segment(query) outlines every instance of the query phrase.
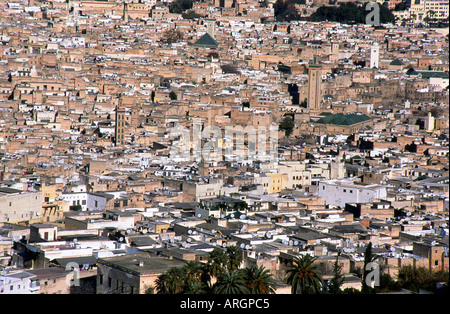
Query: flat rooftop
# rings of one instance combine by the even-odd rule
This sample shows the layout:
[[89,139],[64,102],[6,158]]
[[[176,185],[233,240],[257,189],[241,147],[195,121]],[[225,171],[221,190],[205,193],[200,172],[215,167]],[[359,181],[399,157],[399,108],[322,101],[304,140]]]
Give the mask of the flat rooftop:
[[100,259],[98,259],[98,264],[101,264],[109,266],[137,276],[142,275],[157,275],[166,272],[169,268],[174,267],[182,267],[185,263],[178,260],[159,257],[148,256],[145,252],[144,254],[140,254],[126,255],[115,257]]

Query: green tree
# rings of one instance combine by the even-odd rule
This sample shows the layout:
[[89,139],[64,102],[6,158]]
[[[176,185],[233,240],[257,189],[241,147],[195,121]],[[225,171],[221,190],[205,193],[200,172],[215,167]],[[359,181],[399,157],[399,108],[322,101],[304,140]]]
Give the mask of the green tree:
[[398,281],[394,280],[389,274],[385,273],[384,272],[381,276],[380,282],[380,286],[376,288],[377,293],[380,292],[398,291],[401,289],[399,284]]
[[167,29],[165,30],[164,30],[161,36],[161,40],[163,43],[170,44],[177,43],[183,40],[184,38],[183,33],[178,29],[172,30],[174,29]]
[[146,286],[145,291],[144,293],[147,294],[155,294],[155,287],[153,286]]
[[247,287],[251,294],[274,294],[277,286],[275,281],[269,271],[262,266],[251,266],[243,269],[242,271],[244,279]]
[[169,6],[169,12],[171,13],[175,13],[180,14],[187,10],[193,9],[192,8],[193,4],[193,0],[174,0]]
[[333,268],[333,276],[330,281],[329,288],[329,292],[333,294],[337,294],[342,292],[341,287],[344,281],[344,277],[342,273],[343,266],[339,262],[339,255],[337,255],[336,260],[334,263]]
[[192,10],[190,10],[184,13],[182,13],[183,20],[184,19],[194,19],[204,17],[203,15],[199,14]]
[[[319,7],[310,17],[309,19],[314,22],[325,21],[333,21],[342,23],[353,24],[365,24],[368,11],[366,11],[366,5],[359,5],[355,3],[351,2],[344,2],[346,3],[341,3],[338,7],[324,6]],[[392,12],[388,9],[387,5],[383,5],[379,6],[380,23],[395,23],[395,18]]]
[[169,95],[170,99],[173,100],[177,100],[177,98],[178,98],[176,93],[173,91],[171,91]]
[[200,282],[203,274],[203,270],[201,264],[197,261],[188,261],[182,268],[186,280],[196,282]]
[[158,294],[178,294],[182,293],[184,289],[185,279],[186,278],[183,269],[180,267],[173,267],[163,274],[159,275],[156,281],[156,288]]
[[208,290],[208,286],[203,283],[199,281],[189,280],[188,280],[185,285],[183,290],[183,294],[206,294]]
[[293,119],[290,117],[292,116],[286,115],[280,124],[279,126],[280,130],[284,130],[285,132],[285,136],[288,137],[292,134],[294,126],[295,126]]
[[217,281],[214,285],[212,291],[213,294],[249,294],[250,292],[246,285],[246,283],[242,271],[236,271],[232,272],[224,272],[218,277]]
[[436,283],[441,282],[446,282],[448,286],[449,276],[449,272],[441,271],[434,272],[424,267],[402,266],[398,273],[398,277],[397,281],[400,287],[416,292],[422,289],[434,292],[436,289]]
[[295,7],[295,3],[294,0],[277,0],[274,4],[273,6],[274,10],[274,15],[277,21],[285,21],[300,20],[300,16]]
[[361,292],[365,294],[372,293],[374,292],[374,289],[368,285],[367,286],[366,280],[367,282],[367,276],[371,270],[367,270],[367,266],[371,263],[375,262],[375,260],[379,257],[372,253],[372,242],[369,242],[369,243],[366,248],[364,255],[363,273],[362,278],[362,287]]
[[307,108],[307,99],[305,98],[300,104],[299,106],[303,108]]
[[239,247],[235,246],[230,246],[226,248],[227,262],[227,268],[228,272],[232,272],[238,269],[242,261],[243,256],[242,255],[242,251]]
[[210,275],[211,276],[216,278],[220,276],[223,272],[225,272],[227,266],[228,260],[226,253],[221,249],[220,248],[216,248],[209,254],[207,262],[207,270]]
[[307,254],[300,257],[295,257],[292,262],[291,266],[287,269],[286,274],[287,275],[285,279],[288,284],[291,285],[291,290],[292,294],[311,294],[320,293],[323,286],[323,279],[321,273],[316,265],[313,264],[317,258]]

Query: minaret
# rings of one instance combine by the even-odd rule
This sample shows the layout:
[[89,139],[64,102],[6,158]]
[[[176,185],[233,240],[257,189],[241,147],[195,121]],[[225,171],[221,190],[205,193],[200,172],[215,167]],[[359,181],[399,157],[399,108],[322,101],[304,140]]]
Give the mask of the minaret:
[[115,119],[115,146],[120,146],[124,145],[125,141],[124,137],[125,135],[125,128],[126,130],[125,123],[125,118],[126,110],[122,105],[122,101],[121,99],[119,104],[116,108]]
[[124,3],[123,14],[123,19],[125,23],[128,23],[128,4],[126,3]]
[[322,82],[321,76],[322,66],[319,64],[317,55],[314,55],[313,63],[309,65],[308,86],[308,101],[307,106],[310,110],[310,113],[319,113],[321,109],[321,80]]
[[207,33],[213,38],[215,38],[215,19],[206,19]]
[[377,42],[374,42],[371,47],[370,52],[370,68],[378,68],[379,66],[379,46]]

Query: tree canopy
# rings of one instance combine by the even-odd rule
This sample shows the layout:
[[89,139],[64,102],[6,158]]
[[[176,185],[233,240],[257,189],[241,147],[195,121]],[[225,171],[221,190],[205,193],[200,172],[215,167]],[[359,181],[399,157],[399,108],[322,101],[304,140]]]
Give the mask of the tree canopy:
[[174,0],[169,6],[169,12],[173,13],[177,13],[180,14],[188,10],[192,9],[193,5],[193,0]]
[[[331,21],[343,23],[348,24],[366,24],[366,17],[370,11],[367,11],[365,5],[358,5],[352,2],[347,2],[345,3],[341,3],[338,7],[324,6],[319,7],[310,17],[310,20],[315,22],[324,21]],[[396,20],[393,14],[388,8],[387,5],[384,4],[379,6],[380,19],[380,23],[392,23]]]

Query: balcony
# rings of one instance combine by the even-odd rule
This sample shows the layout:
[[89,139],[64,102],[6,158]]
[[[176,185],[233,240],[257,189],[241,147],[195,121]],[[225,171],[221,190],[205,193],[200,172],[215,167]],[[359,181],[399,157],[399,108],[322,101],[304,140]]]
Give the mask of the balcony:
[[31,281],[30,284],[29,288],[30,292],[37,292],[40,288],[40,282],[38,281]]

